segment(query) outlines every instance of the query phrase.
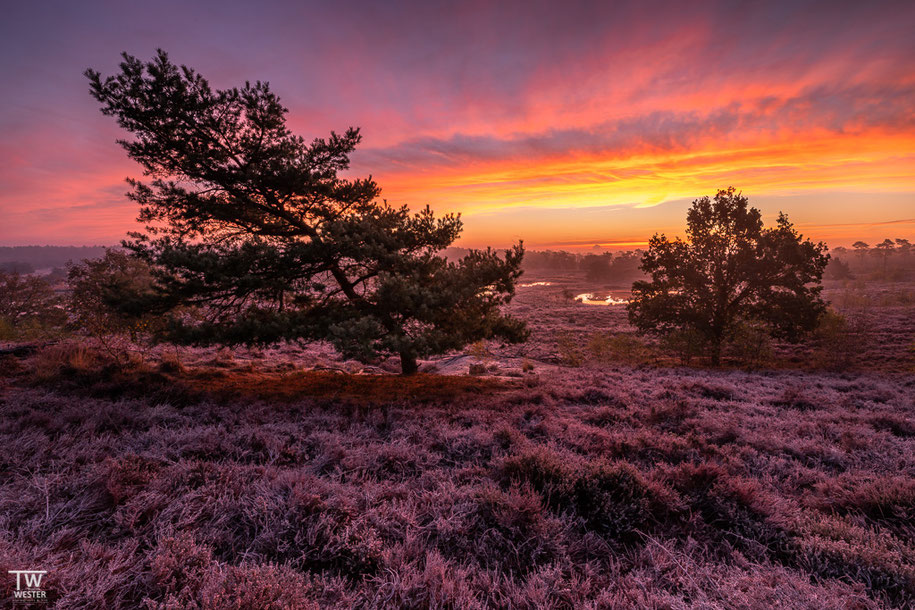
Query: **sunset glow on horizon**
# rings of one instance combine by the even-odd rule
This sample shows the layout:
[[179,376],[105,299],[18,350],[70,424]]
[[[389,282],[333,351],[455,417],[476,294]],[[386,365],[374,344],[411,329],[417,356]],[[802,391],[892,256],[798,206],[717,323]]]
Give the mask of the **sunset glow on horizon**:
[[352,158],[352,176],[373,175],[388,202],[462,214],[466,224],[461,246],[505,246],[521,238],[531,249],[636,248],[656,232],[682,235],[688,202],[733,184],[770,220],[784,210],[805,235],[837,245],[899,237],[915,240],[915,7],[912,3],[843,4],[787,3],[732,4],[643,3],[605,7],[600,3],[491,6],[485,2],[450,5],[430,3],[326,5],[270,2],[241,7],[210,3],[160,3],[153,7],[98,3],[11,7],[2,25],[0,71],[5,87],[0,93],[0,211],[0,244],[113,244],[135,228],[136,205],[126,199],[124,178],[142,176],[114,140],[127,135],[98,111],[82,73],[87,66],[112,74],[122,50],[148,60],[160,46],[177,62],[196,68],[218,89],[242,85],[245,80],[267,80],[288,108],[291,130],[309,139],[358,125],[365,139]]

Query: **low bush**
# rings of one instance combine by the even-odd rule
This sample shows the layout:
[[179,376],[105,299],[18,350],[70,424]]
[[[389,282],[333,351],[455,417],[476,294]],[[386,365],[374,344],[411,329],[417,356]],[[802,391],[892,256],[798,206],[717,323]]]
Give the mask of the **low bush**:
[[615,362],[629,364],[641,364],[648,359],[649,351],[643,343],[637,336],[627,333],[606,333],[596,332],[588,339],[587,348],[588,355],[594,362],[607,363]]
[[582,365],[586,362],[587,355],[582,346],[579,338],[569,333],[562,333],[556,338],[559,359],[561,363],[570,366],[577,367]]
[[59,336],[67,320],[67,314],[63,307],[63,301],[43,278],[0,271],[0,340],[26,340]]
[[78,341],[66,341],[40,349],[33,360],[33,374],[35,379],[40,382],[62,377],[70,377],[91,372],[109,362],[108,358],[97,350]]
[[835,371],[846,371],[856,364],[866,346],[871,339],[870,332],[870,324],[868,318],[860,312],[848,317],[832,309],[828,309],[820,318],[818,326],[814,332],[813,337],[814,343],[817,349],[816,360],[821,367]]
[[741,321],[730,329],[727,337],[725,353],[751,368],[758,368],[771,362],[773,355],[771,332],[765,325],[753,322]]
[[567,366],[579,367],[588,364],[623,364],[636,365],[644,363],[649,359],[651,352],[647,346],[636,336],[630,333],[595,332],[585,337],[578,336],[568,333],[561,334],[556,338],[560,361]]
[[638,532],[647,529],[671,510],[672,496],[658,484],[650,481],[632,465],[622,461],[612,462],[597,460],[584,462],[571,456],[563,456],[544,446],[539,448],[506,458],[501,467],[503,480],[528,484],[540,493],[547,505],[561,513],[569,513],[581,519],[586,528],[602,533],[619,542],[633,542],[639,539]]
[[705,354],[708,348],[707,341],[702,334],[692,329],[676,329],[662,336],[661,341],[662,348],[674,354],[679,359],[682,364],[689,365],[693,359],[701,356]]

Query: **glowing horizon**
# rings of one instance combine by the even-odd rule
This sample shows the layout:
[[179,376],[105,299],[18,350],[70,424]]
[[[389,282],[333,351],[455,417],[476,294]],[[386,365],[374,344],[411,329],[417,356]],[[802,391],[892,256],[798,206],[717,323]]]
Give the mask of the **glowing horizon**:
[[11,86],[0,92],[0,209],[7,221],[0,228],[0,244],[111,244],[135,228],[136,207],[124,197],[124,177],[142,174],[113,141],[125,135],[94,106],[81,73],[87,66],[112,74],[123,49],[145,60],[160,46],[223,89],[256,79],[269,80],[288,108],[290,129],[308,138],[360,125],[365,139],[353,157],[352,175],[373,174],[391,204],[430,205],[438,212],[461,212],[466,224],[460,246],[505,246],[521,237],[530,248],[638,247],[654,233],[683,234],[687,202],[733,184],[770,220],[784,210],[805,235],[837,245],[899,237],[915,240],[915,44],[915,6],[907,2],[823,7],[798,2],[745,6],[709,3],[698,8],[672,3],[641,4],[636,7],[579,4],[568,7],[473,3],[457,7],[410,4],[299,7],[295,2],[271,2],[255,8],[162,3],[154,7],[61,4],[53,24],[38,9],[17,5],[2,27],[0,75]]

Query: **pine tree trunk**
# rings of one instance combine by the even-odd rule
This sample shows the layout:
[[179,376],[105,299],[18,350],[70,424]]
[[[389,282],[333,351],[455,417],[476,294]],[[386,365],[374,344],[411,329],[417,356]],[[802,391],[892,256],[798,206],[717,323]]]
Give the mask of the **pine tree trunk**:
[[402,375],[414,375],[418,370],[418,364],[415,355],[409,352],[400,352]]

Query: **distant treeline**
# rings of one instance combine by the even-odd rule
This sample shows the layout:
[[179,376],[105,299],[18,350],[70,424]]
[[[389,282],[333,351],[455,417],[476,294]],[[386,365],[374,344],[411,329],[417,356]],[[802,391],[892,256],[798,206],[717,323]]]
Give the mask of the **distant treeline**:
[[[562,251],[546,251],[528,250],[525,254],[523,265],[524,271],[546,273],[583,273],[590,282],[630,282],[641,277],[638,265],[643,251],[639,250],[615,253],[585,254]],[[16,246],[12,247],[0,247],[0,271],[27,274],[38,270],[61,269],[71,262],[79,262],[85,259],[101,258],[105,252],[105,246]],[[443,253],[451,260],[458,260],[470,251],[466,248],[450,247]]]
[[901,281],[915,280],[915,249],[908,239],[888,239],[873,245],[860,241],[856,242],[852,248],[838,247],[831,251],[832,257],[826,273],[826,279],[844,280],[849,279]]
[[104,255],[105,246],[0,246],[0,270],[9,272],[30,273],[36,270],[60,267],[64,267],[69,261],[78,262],[87,258],[98,258]]
[[[831,259],[825,279],[841,280],[848,279],[884,279],[892,281],[915,280],[915,248],[907,239],[887,239],[874,246],[859,240],[852,248],[838,247],[831,249]],[[638,268],[642,250],[613,253],[575,253],[564,251],[547,251],[527,250],[522,267],[528,272],[553,273],[582,273],[592,282],[627,282],[637,279],[642,275]],[[65,267],[67,263],[103,257],[105,246],[0,246],[0,271],[26,274],[39,270]],[[468,249],[453,247],[444,251],[447,258],[454,260],[467,254]]]
[[[528,272],[567,274],[584,274],[589,281],[609,283],[627,283],[644,276],[638,267],[643,253],[639,250],[612,253],[608,252],[598,253],[575,253],[564,251],[547,251],[527,250],[521,267]],[[462,248],[448,248],[445,254],[450,259],[456,259],[466,254],[469,250]]]

